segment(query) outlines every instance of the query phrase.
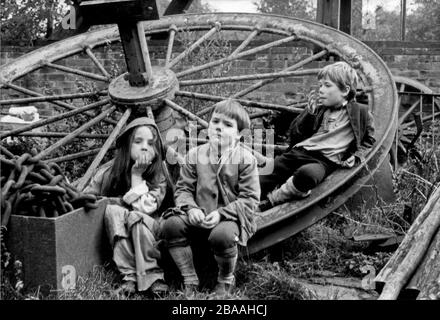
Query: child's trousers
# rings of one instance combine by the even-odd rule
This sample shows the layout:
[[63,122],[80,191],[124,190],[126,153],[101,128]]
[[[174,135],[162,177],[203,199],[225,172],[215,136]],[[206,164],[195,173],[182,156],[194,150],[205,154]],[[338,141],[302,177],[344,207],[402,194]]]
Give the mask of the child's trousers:
[[273,172],[268,175],[260,175],[260,182],[262,199],[277,186],[286,182],[289,177],[293,176],[293,184],[300,192],[306,192],[315,187],[337,168],[336,164],[329,160],[319,153],[308,151],[303,148],[293,148],[275,159]]
[[176,215],[168,218],[161,224],[161,236],[166,242],[170,252],[184,279],[184,284],[198,284],[198,278],[195,271],[190,243],[192,239],[200,241],[207,238],[218,264],[219,269],[218,282],[232,283],[234,279],[233,275],[238,254],[238,249],[237,245],[239,238],[239,228],[237,223],[233,221],[222,221],[212,229],[207,229],[191,225],[187,215]]
[[135,281],[137,285],[138,291],[146,291],[157,280],[164,280],[164,275],[162,270],[157,263],[160,258],[160,252],[156,246],[156,235],[158,228],[157,222],[151,217],[136,211],[130,211],[125,208],[118,205],[107,205],[105,213],[104,220],[108,237],[113,248],[113,260],[126,281]]

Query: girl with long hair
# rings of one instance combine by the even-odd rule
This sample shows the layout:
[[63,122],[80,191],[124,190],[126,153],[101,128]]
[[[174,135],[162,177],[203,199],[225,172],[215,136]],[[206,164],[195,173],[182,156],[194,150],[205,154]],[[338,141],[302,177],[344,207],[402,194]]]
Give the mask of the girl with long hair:
[[142,117],[134,120],[127,125],[116,140],[117,151],[114,159],[99,168],[84,192],[112,198],[111,204],[107,205],[104,217],[105,226],[113,251],[113,260],[123,276],[123,283],[120,289],[124,294],[140,291],[148,291],[155,295],[161,295],[168,291],[163,272],[157,263],[161,253],[156,246],[159,231],[158,222],[159,215],[158,210],[161,205],[166,193],[167,182],[164,172],[164,150],[159,131],[153,120],[146,117]]

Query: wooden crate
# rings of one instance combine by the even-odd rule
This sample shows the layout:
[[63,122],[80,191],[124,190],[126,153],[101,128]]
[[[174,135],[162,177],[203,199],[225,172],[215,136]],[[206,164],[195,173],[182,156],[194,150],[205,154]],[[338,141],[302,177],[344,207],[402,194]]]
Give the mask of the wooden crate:
[[103,220],[107,199],[98,201],[99,208],[87,212],[81,208],[55,218],[46,218],[11,215],[9,227],[9,234],[7,242],[8,248],[15,259],[19,260],[23,263],[24,283],[26,289],[41,288],[45,290],[62,290],[74,286],[78,276],[84,276],[92,270],[94,266],[101,265],[111,258],[110,251]]

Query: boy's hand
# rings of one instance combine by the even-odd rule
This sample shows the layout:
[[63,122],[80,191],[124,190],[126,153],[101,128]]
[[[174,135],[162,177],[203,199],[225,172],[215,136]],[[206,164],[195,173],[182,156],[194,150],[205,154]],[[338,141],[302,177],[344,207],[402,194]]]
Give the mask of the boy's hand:
[[204,221],[205,217],[203,211],[197,208],[193,208],[188,211],[188,215],[189,223],[192,225],[197,226],[201,224]]
[[149,153],[142,153],[137,159],[134,165],[132,166],[131,171],[132,174],[135,175],[141,176],[151,164],[152,159],[152,155]]
[[355,163],[356,165],[356,160],[354,155],[351,156],[340,164],[345,168],[350,168],[354,167]]
[[205,217],[204,221],[202,222],[201,226],[205,228],[210,229],[216,226],[220,221],[221,216],[220,213],[216,210],[214,211],[213,211]]
[[308,95],[307,97],[308,101],[308,106],[307,106],[309,113],[314,114],[317,110],[321,104],[319,102],[319,93],[315,90],[311,90]]

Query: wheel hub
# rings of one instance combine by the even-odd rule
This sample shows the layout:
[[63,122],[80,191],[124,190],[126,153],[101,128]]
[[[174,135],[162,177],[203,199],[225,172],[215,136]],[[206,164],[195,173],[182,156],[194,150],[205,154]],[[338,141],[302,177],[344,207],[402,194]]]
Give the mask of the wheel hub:
[[152,107],[153,110],[157,108],[164,98],[173,99],[175,93],[179,88],[178,80],[174,72],[169,69],[162,67],[154,66],[152,69],[153,73],[148,85],[141,87],[130,86],[127,77],[128,73],[124,73],[116,78],[110,83],[108,91],[113,103],[117,105],[132,106],[138,107],[147,105]]

